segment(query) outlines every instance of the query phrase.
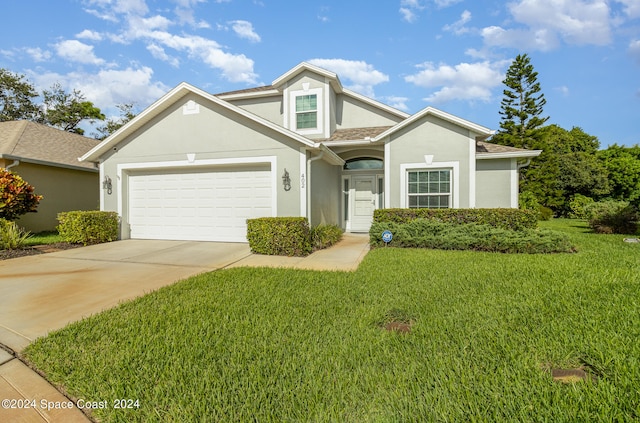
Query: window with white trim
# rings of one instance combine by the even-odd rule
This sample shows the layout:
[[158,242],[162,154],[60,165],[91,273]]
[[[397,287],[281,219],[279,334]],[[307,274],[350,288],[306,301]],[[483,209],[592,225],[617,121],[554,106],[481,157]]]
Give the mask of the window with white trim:
[[407,203],[409,208],[450,208],[452,203],[452,191],[451,170],[447,169],[432,170],[413,170],[407,171],[407,191],[408,199]]
[[314,129],[318,127],[318,103],[316,94],[309,94],[307,95],[302,95],[296,96],[295,101],[296,128],[297,130],[304,129]]

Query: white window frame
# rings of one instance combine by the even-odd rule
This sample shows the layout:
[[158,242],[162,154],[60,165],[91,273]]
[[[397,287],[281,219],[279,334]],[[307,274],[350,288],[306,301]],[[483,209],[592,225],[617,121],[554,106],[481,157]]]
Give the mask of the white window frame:
[[[323,89],[321,88],[315,88],[313,89],[290,91],[289,94],[289,128],[299,134],[305,135],[322,134],[323,132],[324,113]],[[315,128],[311,128],[297,129],[297,121],[296,98],[300,96],[307,96],[309,95],[316,95],[317,104],[316,109],[317,119]]]
[[431,164],[421,163],[409,163],[400,165],[400,208],[408,208],[408,180],[407,176],[409,171],[430,170],[451,170],[451,208],[459,208],[460,201],[459,200],[460,193],[459,184],[459,170],[460,166],[458,161],[451,162],[432,162]]
[[[447,197],[446,207],[414,207],[417,208],[451,208],[452,204],[452,174],[451,169],[414,169],[410,170],[407,170],[407,177],[411,173],[419,174],[420,172],[429,174],[432,172],[436,172],[439,174],[444,173],[448,174],[448,191],[428,192],[421,192],[411,193],[411,190],[408,190],[407,195],[408,203],[408,207],[412,208],[410,199],[413,197]],[[410,177],[407,183],[411,183]],[[418,187],[420,184],[418,181]],[[437,185],[440,185],[439,181]]]

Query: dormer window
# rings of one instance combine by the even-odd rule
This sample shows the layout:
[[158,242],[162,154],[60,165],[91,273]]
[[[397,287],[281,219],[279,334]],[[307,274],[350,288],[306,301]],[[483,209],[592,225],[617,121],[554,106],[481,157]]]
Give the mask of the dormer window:
[[310,135],[323,134],[325,125],[323,109],[327,106],[323,102],[323,88],[310,88],[306,85],[305,89],[293,91],[289,91],[288,114],[288,122],[285,126],[298,133],[304,135]]
[[318,103],[316,94],[309,95],[303,95],[297,96],[295,101],[296,125],[296,130],[305,129],[315,129],[318,127],[317,110]]

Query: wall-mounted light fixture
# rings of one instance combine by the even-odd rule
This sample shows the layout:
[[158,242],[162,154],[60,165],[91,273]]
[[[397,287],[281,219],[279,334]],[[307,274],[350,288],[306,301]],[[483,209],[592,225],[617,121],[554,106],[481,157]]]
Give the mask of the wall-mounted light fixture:
[[103,189],[107,191],[107,194],[111,195],[112,193],[112,181],[110,177],[106,175],[105,175],[102,183]]
[[289,191],[291,188],[291,182],[290,177],[288,172],[285,167],[284,173],[282,177],[284,189],[285,191]]

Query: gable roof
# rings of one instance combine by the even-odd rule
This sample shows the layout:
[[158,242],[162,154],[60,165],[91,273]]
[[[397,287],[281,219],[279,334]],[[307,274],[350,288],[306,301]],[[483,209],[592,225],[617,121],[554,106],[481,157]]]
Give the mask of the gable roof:
[[58,167],[62,167],[92,171],[97,171],[95,164],[78,162],[78,158],[99,144],[97,140],[44,125],[29,121],[9,121],[0,123],[0,157],[11,160],[15,160]]
[[444,120],[465,128],[483,138],[487,138],[495,132],[483,126],[482,126],[429,106],[395,125],[377,136],[370,141],[374,142],[378,142],[428,115],[432,115]]
[[[130,121],[78,159],[84,161],[97,161],[101,156],[169,107],[190,93],[197,95],[217,105],[273,130],[310,148],[324,150],[326,148],[303,136],[245,110],[191,85],[186,82],[182,82]],[[334,153],[329,151],[325,158],[329,162],[342,165],[344,161]]]
[[338,77],[335,73],[329,71],[306,62],[302,62],[292,69],[274,80],[271,85],[264,86],[219,93],[215,96],[225,100],[230,100],[244,98],[256,98],[281,94],[285,87],[288,81],[304,71],[309,71],[326,78],[336,93],[348,96],[403,119],[407,119],[410,115],[400,110],[371,98],[360,94],[343,87]]

